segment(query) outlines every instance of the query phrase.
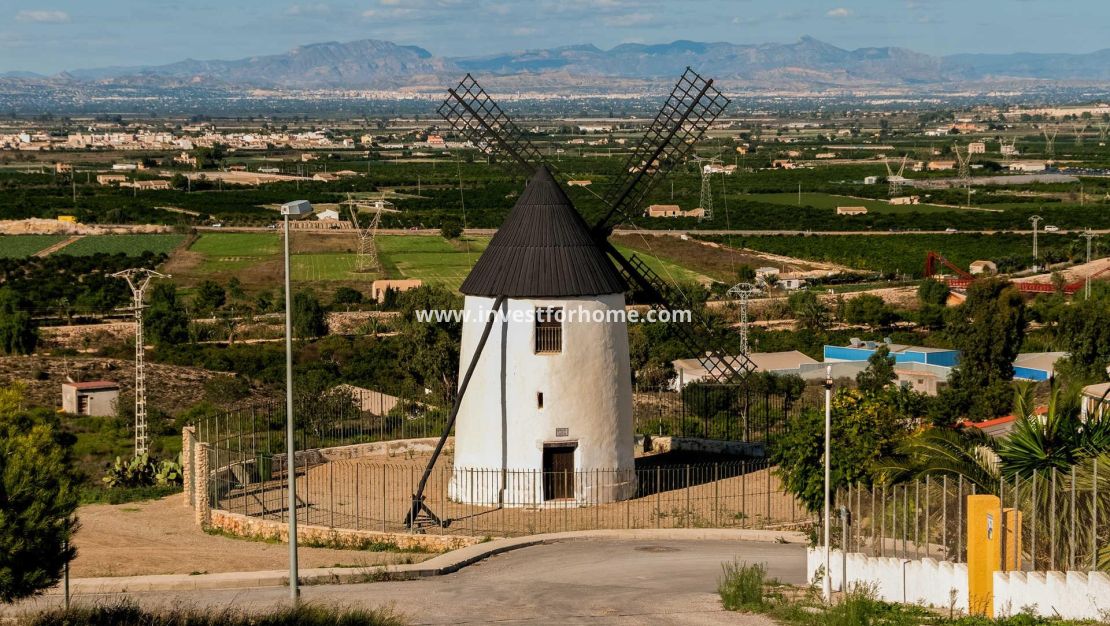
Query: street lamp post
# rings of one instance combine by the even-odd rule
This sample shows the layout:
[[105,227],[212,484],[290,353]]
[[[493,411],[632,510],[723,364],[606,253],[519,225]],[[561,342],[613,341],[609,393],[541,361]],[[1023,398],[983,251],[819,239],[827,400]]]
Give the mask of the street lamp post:
[[299,217],[310,214],[312,210],[311,204],[305,200],[298,200],[283,204],[281,208],[284,224],[284,266],[286,385],[286,468],[289,516],[288,521],[289,551],[289,584],[291,602],[296,603],[299,597],[297,531],[297,506],[295,482],[295,451],[294,436],[292,342],[292,320],[290,274],[290,236],[289,223],[290,217]]
[[830,502],[831,465],[830,461],[831,447],[831,392],[833,384],[832,375],[832,366],[826,366],[825,395],[825,430],[824,453],[824,495],[823,532],[825,569],[823,579],[823,595],[826,602],[831,601],[832,586],[831,581]]

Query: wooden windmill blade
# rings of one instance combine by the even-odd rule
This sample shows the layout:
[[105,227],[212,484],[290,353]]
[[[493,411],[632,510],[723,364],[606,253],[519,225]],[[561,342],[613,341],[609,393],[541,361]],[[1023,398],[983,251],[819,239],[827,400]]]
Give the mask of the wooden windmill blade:
[[687,67],[646,132],[634,149],[615,185],[611,187],[605,199],[609,207],[608,213],[594,226],[594,230],[607,235],[615,223],[639,207],[653,187],[692,151],[695,143],[702,138],[710,126],[729,104],[730,100],[714,87],[712,79],[705,79],[692,69]]
[[540,165],[545,163],[541,154],[527,138],[525,134],[485,91],[469,72],[454,89],[448,89],[448,95],[437,111],[455,131],[461,134],[477,148],[488,155],[491,161],[512,175],[531,176]]
[[[595,238],[617,264],[629,284],[656,310],[676,310],[681,294],[666,282],[635,254],[626,258],[607,239],[612,227],[640,205],[651,189],[691,153],[695,144],[731,101],[714,87],[712,79],[704,79],[691,68],[687,68],[626,164],[622,176],[606,198],[610,210],[593,228]],[[745,354],[732,357],[721,355],[706,338],[693,332],[684,324],[672,323],[671,327],[685,347],[696,357],[712,379],[723,381],[741,379],[756,368]],[[692,322],[696,327],[707,328],[707,322],[691,309]]]

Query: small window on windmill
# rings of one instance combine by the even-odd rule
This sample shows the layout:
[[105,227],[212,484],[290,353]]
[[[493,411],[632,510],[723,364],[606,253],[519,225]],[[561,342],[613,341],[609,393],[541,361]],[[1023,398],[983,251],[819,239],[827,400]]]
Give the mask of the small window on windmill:
[[562,326],[563,316],[561,307],[538,307],[535,311],[535,354],[551,354],[560,353],[562,349]]

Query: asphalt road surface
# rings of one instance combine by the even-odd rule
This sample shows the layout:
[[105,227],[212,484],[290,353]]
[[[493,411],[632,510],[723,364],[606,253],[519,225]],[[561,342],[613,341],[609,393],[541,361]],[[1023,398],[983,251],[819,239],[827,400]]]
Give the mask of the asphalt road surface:
[[[635,541],[590,539],[530,547],[495,556],[453,574],[411,581],[301,587],[304,601],[347,606],[391,606],[412,624],[732,624],[770,626],[773,622],[761,616],[724,612],[715,590],[722,563],[734,560],[766,563],[769,576],[787,583],[805,583],[805,551],[802,545],[727,541]],[[287,588],[260,588],[245,590],[182,592],[147,592],[128,595],[131,600],[148,607],[190,605],[223,608],[263,609],[287,602]],[[58,604],[57,596],[19,605],[22,610]],[[119,596],[84,596],[73,602],[111,602]]]

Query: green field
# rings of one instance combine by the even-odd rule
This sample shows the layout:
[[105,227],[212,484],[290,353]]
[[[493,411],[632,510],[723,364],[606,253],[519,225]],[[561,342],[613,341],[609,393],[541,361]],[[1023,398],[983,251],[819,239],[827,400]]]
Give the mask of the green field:
[[135,235],[94,235],[83,237],[59,251],[58,254],[77,256],[87,256],[100,253],[107,254],[117,254],[121,253],[131,256],[136,256],[146,252],[151,252],[155,254],[169,254],[185,240],[185,235],[169,234],[137,234]]
[[293,281],[311,282],[345,280],[363,280],[372,281],[379,276],[373,272],[361,273],[356,271],[356,255],[348,253],[314,253],[312,254],[295,254],[291,260],[291,272]]
[[[961,210],[948,206],[944,206],[921,203],[917,205],[892,205],[883,201],[820,193],[801,193],[801,206],[808,206],[820,209],[834,210],[839,206],[866,206],[869,212],[880,213],[908,213],[915,212],[924,213],[945,212]],[[799,206],[798,193],[757,193],[744,195],[747,199],[776,204],[794,206]],[[912,195],[909,191],[904,195]]]
[[189,250],[208,256],[266,256],[280,253],[281,240],[277,233],[229,233],[204,233],[190,246]]
[[63,235],[6,235],[0,237],[0,258],[25,258],[68,238]]
[[281,251],[281,241],[277,233],[204,233],[190,246],[189,251],[203,255],[200,271],[205,273],[216,272],[232,272],[243,269],[269,257],[276,255]]
[[457,289],[489,241],[485,238],[467,238],[455,244],[437,236],[383,235],[376,238],[382,265],[392,278],[411,278],[423,280],[427,284],[441,285],[453,289]]

